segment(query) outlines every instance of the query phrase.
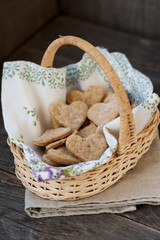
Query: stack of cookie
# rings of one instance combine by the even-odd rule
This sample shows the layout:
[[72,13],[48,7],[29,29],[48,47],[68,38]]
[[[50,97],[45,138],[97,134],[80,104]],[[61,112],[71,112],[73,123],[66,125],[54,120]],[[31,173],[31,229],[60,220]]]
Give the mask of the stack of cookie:
[[66,100],[67,104],[60,102],[56,102],[50,105],[49,110],[51,115],[53,128],[47,130],[39,137],[34,140],[34,145],[45,147],[45,153],[43,156],[42,160],[48,164],[56,167],[75,164],[86,161],[95,160],[99,159],[100,157],[107,148],[108,147],[103,133],[103,126],[114,119],[119,115],[119,111],[118,102],[114,93],[108,91],[105,95],[102,88],[98,86],[91,86],[88,90],[84,92],[77,90],[73,90],[68,92]]

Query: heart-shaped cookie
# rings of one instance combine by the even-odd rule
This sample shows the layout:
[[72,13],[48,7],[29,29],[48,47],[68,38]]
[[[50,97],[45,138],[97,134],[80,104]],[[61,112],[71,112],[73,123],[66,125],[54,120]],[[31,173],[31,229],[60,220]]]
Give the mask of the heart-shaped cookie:
[[52,120],[52,127],[55,129],[60,127],[60,124],[57,123],[54,116],[55,116],[55,114],[54,110],[57,104],[61,104],[58,102],[59,103],[55,102],[57,103],[53,103],[49,106],[49,110]]
[[62,126],[67,126],[71,128],[72,130],[77,129],[79,129],[86,119],[88,108],[86,104],[84,102],[80,101],[76,101],[69,105],[68,105],[61,102],[54,103],[54,104],[50,106],[50,112],[52,112],[52,115],[57,123]]
[[118,116],[119,112],[118,102],[112,101],[108,103],[98,103],[92,106],[89,110],[87,114],[88,118],[92,121],[98,126],[104,123],[106,124],[114,119]]
[[105,150],[106,150],[107,146],[106,140],[102,134],[92,134],[86,138],[82,138],[82,137],[77,135],[73,135],[68,137],[66,142],[66,146],[69,152],[70,152],[77,157],[83,161],[96,160],[98,160]]
[[104,94],[103,89],[99,86],[91,86],[87,91],[83,92],[77,90],[73,90],[67,93],[66,101],[70,104],[71,103],[78,100],[81,101],[85,102],[89,107],[96,103],[97,103],[101,102],[104,96]]
[[99,86],[90,86],[88,90],[84,92],[82,101],[84,101],[89,107],[97,103],[101,102],[104,96],[104,94],[103,89]]
[[73,90],[69,92],[68,92],[66,97],[66,101],[69,105],[70,104],[75,101],[82,101],[83,92],[82,92],[78,90]]
[[68,152],[69,151],[65,148],[67,147],[61,147],[57,149],[52,149],[48,150],[47,155],[50,159],[57,163],[66,165],[70,165],[80,163],[81,161],[73,156],[72,153]]
[[87,126],[79,130],[77,134],[78,135],[82,137],[87,137],[92,134],[96,132],[97,126],[93,123],[92,123]]

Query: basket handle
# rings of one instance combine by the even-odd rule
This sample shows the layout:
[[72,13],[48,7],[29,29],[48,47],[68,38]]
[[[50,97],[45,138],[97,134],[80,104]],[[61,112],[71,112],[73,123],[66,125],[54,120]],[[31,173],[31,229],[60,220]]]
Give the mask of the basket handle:
[[61,37],[53,41],[49,46],[44,54],[43,58],[42,59],[41,66],[51,68],[53,63],[56,52],[61,46],[66,45],[73,45],[78,47],[90,55],[99,65],[103,70],[109,79],[111,83],[113,89],[118,100],[120,113],[120,131],[118,145],[117,153],[120,154],[123,152],[128,143],[132,144],[137,142],[137,136],[136,131],[135,124],[131,108],[127,94],[117,74],[113,68],[108,61],[100,51],[91,44],[88,42],[78,37],[72,36],[61,36]]

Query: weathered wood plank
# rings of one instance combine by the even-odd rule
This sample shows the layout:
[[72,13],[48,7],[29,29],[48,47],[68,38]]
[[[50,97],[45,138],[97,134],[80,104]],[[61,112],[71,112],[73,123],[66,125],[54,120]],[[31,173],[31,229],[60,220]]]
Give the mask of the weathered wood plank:
[[99,240],[104,239],[131,240],[135,239],[139,240],[144,239],[160,239],[160,232],[133,221],[129,220],[117,215],[112,214],[86,215],[67,217],[46,218],[38,219],[29,219],[29,217],[18,213],[11,209],[8,211],[0,205],[0,209],[3,214],[3,217],[0,222],[3,235],[4,233],[9,240],[9,236],[13,237],[16,235],[17,239],[21,239],[22,235],[24,239],[33,239],[30,237],[38,237],[35,239],[54,239],[58,240],[67,239],[65,240],[74,239],[88,239]]
[[[7,143],[7,134],[3,126],[4,126],[3,119],[2,120],[2,115],[0,115],[0,144],[1,142],[0,147],[0,169],[2,170],[6,170],[7,172],[14,173],[14,165],[13,156]],[[1,111],[1,106],[0,108],[0,113]]]
[[0,0],[0,20],[1,18],[0,25],[0,48],[1,52],[0,61],[7,56],[17,47],[31,35],[41,27],[49,20],[58,14],[58,6],[56,0],[33,0],[35,1],[29,0],[22,1],[20,0],[12,1]]
[[47,240],[51,239],[55,239],[53,236],[47,233],[36,231],[35,231],[30,227],[23,226],[21,223],[11,219],[4,217],[1,219],[0,220],[0,227],[2,230],[4,234],[4,238],[1,239],[4,240],[2,239],[8,240],[12,239],[16,240],[20,240],[25,239],[23,240],[32,239],[43,239]]
[[142,1],[137,0],[131,1],[133,0],[94,0],[96,1],[88,0],[81,0],[80,2],[77,0],[70,0],[66,1],[60,0],[61,8],[61,12],[62,12],[71,16],[79,18],[83,20],[87,20],[100,25],[108,26],[115,29],[132,33],[147,37],[158,38],[160,39],[160,30],[159,26],[160,18],[160,2],[157,0],[140,0]]
[[21,209],[22,213],[23,212],[24,200],[24,188],[21,183],[16,177],[15,174],[12,174],[5,171],[1,171],[0,169],[1,180],[0,178],[0,203],[3,207],[15,209],[15,211],[19,211]]
[[160,230],[160,206],[143,205],[139,205],[141,206],[138,206],[138,210],[137,211],[121,214],[121,216],[123,216],[133,220],[134,221],[138,222],[147,226],[152,226],[152,228],[157,229],[159,232]]

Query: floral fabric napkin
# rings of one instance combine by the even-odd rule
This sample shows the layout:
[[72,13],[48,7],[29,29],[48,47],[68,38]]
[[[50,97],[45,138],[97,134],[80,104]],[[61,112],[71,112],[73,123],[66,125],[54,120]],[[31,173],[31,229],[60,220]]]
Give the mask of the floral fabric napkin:
[[[23,149],[26,158],[37,180],[38,181],[49,180],[74,176],[92,170],[108,161],[117,148],[117,141],[116,137],[110,134],[110,130],[115,130],[118,134],[120,126],[120,119],[118,118],[107,124],[103,129],[106,140],[109,146],[99,159],[81,163],[75,165],[63,167],[52,167],[41,161],[43,152],[40,148],[33,145],[33,139],[39,136],[47,129],[52,128],[51,118],[48,110],[49,106],[52,102],[60,101],[65,102],[67,91],[74,89],[87,90],[92,85],[98,85],[102,87],[105,92],[112,89],[111,85],[107,77],[96,62],[89,56],[89,55],[85,54],[80,62],[59,69],[53,68],[45,68],[33,63],[24,61],[4,62],[2,81],[2,105],[5,128],[11,141]],[[140,105],[133,110],[135,120],[137,133],[141,131],[150,119],[155,109],[159,102],[159,98],[157,94],[153,93],[153,87],[149,78],[133,68],[124,54],[116,52],[110,54],[106,49],[98,48],[111,64],[114,68],[118,75],[132,103],[136,102]]]

